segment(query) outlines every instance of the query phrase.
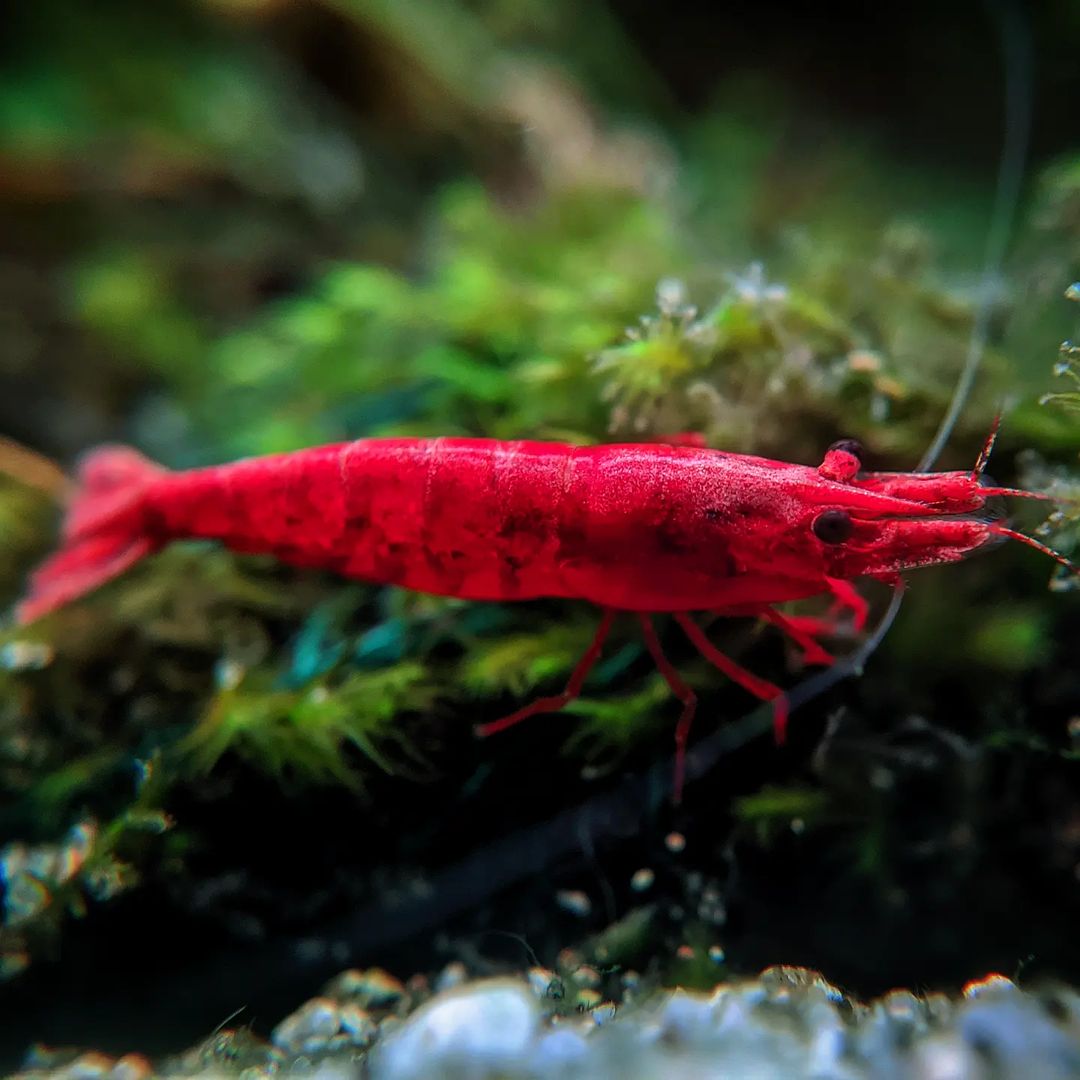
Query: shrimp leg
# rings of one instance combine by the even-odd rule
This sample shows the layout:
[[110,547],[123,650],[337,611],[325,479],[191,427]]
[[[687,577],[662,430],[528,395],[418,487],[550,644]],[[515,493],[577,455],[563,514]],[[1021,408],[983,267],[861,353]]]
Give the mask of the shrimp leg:
[[[824,617],[798,615],[782,616],[789,626],[783,626],[763,611],[758,614],[779,626],[796,641],[793,631],[815,638],[823,636],[835,636],[849,632],[859,633],[864,629],[869,611],[869,604],[851,583],[840,579],[826,578],[827,585],[835,600]],[[850,632],[841,623],[841,615],[845,612],[851,612]]]
[[775,626],[803,651],[803,663],[831,666],[836,662],[836,658],[823,648],[816,638],[835,629],[833,623],[820,618],[785,615],[768,605],[742,605],[712,610],[710,614],[723,617],[758,617]]
[[867,601],[849,581],[833,578],[826,578],[827,583],[836,601],[832,608],[835,613],[846,610],[851,612],[853,619],[853,627],[856,632],[860,632],[864,629],[869,611],[869,605]]
[[558,712],[580,695],[585,680],[600,656],[614,619],[615,611],[609,608],[604,610],[592,642],[572,672],[562,693],[537,699],[513,713],[494,721],[477,726],[475,730],[479,736],[486,737],[502,731],[534,715],[549,712]]
[[773,702],[774,729],[776,744],[782,745],[786,738],[788,711],[787,699],[783,690],[774,684],[753,674],[718,650],[708,639],[703,631],[687,614],[679,612],[673,616],[702,656],[744,689],[759,699]]
[[675,730],[676,757],[673,801],[676,806],[680,803],[684,781],[686,747],[698,700],[693,690],[684,682],[663,651],[650,616],[644,612],[639,612],[638,616],[646,646],[656,665],[672,692],[684,706]]
[[804,663],[830,666],[835,663],[835,658],[821,646],[814,636],[813,629],[808,629],[799,622],[797,618],[784,615],[770,607],[766,606],[755,612],[758,616],[775,626],[803,650]]
[[[869,608],[863,595],[849,582],[834,578],[825,578],[828,589],[833,595],[833,603],[824,616],[800,615],[784,615],[768,608],[756,608],[752,613],[776,626],[805,651],[807,663],[834,663],[833,658],[823,659],[828,655],[814,639],[820,637],[831,637],[861,633],[865,626]],[[846,610],[852,614],[850,626],[843,625],[841,617]]]

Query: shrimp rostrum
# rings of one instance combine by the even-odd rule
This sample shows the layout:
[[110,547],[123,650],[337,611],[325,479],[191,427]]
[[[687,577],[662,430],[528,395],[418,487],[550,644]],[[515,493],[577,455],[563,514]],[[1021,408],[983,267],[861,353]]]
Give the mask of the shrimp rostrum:
[[863,473],[859,444],[844,439],[831,446],[818,468],[696,447],[644,444],[580,447],[559,443],[465,439],[368,439],[182,472],[166,471],[125,447],[101,447],[86,458],[65,524],[63,546],[35,572],[17,618],[25,623],[74,600],[175,539],[210,538],[240,552],[271,554],[290,564],[327,569],[351,578],[466,599],[504,601],[551,597],[586,601],[602,609],[596,635],[560,694],[538,700],[478,730],[490,735],[537,713],[558,710],[579,694],[619,611],[634,613],[652,657],[683,707],[676,729],[676,798],[697,697],[665,657],[653,626],[652,615],[670,612],[704,657],[751,694],[773,704],[777,740],[784,739],[787,712],[782,689],[746,670],[713,646],[692,616],[695,612],[766,618],[796,643],[811,663],[832,660],[817,639],[828,622],[783,615],[775,605],[825,594],[861,628],[867,607],[852,583],[863,577],[894,584],[906,570],[956,561],[1002,538],[1016,538],[1068,565],[1067,560],[984,513],[990,496],[1041,497],[984,483],[982,473],[993,439],[992,435],[972,471],[931,473]]

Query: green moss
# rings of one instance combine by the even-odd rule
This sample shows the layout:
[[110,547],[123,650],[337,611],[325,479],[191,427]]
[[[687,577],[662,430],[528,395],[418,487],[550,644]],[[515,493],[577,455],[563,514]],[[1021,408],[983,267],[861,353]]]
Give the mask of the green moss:
[[232,669],[221,674],[226,684],[179,747],[190,768],[203,773],[210,772],[226,753],[233,753],[287,783],[339,783],[355,791],[362,788],[361,774],[349,761],[351,750],[387,773],[409,772],[408,761],[396,765],[392,758],[393,749],[409,748],[411,741],[401,730],[401,714],[428,711],[434,702],[434,692],[422,665],[408,661],[376,672],[350,673],[339,681],[318,680],[297,691],[273,690],[265,677]]
[[506,693],[521,696],[560,676],[566,676],[588,646],[595,632],[595,626],[558,624],[548,627],[541,633],[522,633],[507,636],[476,649],[461,664],[462,685],[475,695]]
[[583,697],[568,705],[564,711],[583,718],[563,745],[563,753],[584,760],[591,775],[601,775],[619,766],[627,754],[636,746],[674,722],[674,714],[665,717],[662,706],[672,707],[671,692],[663,678],[658,674],[647,679],[639,689],[628,694],[609,693],[602,697]]
[[[1074,465],[1070,467],[1049,464],[1038,452],[1030,451],[1025,455],[1025,482],[1032,490],[1041,491],[1053,502],[1054,508],[1037,531],[1038,538],[1064,555],[1075,558],[1080,549],[1080,475]],[[1057,416],[1064,431],[1062,443],[1076,453],[1080,439],[1076,416],[1080,409],[1080,390],[1067,390],[1043,394],[1039,405],[1055,407],[1050,411],[1042,410],[1042,415]],[[1069,340],[1061,344],[1059,361],[1054,367],[1054,375],[1073,386],[1080,387],[1080,349]],[[1068,567],[1060,565],[1054,569],[1050,587],[1056,591],[1068,591],[1077,588],[1080,577]],[[1080,284],[1073,283],[1064,291],[1067,299],[1080,303]],[[1043,446],[1051,440],[1043,439]]]

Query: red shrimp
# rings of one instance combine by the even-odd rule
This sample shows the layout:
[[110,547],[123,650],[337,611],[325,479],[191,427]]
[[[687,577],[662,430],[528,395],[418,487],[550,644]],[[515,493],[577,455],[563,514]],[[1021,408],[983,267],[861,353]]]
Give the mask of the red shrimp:
[[1015,538],[1071,565],[1040,543],[980,514],[991,495],[1041,496],[987,485],[981,475],[994,435],[971,472],[861,474],[861,449],[851,439],[835,442],[817,468],[696,447],[639,444],[580,447],[557,443],[456,439],[368,439],[182,472],[169,472],[124,447],[103,447],[86,458],[65,525],[63,546],[35,572],[17,618],[25,623],[74,600],[175,539],[212,538],[239,552],[268,553],[290,564],[327,569],[348,577],[467,599],[501,601],[554,597],[589,601],[603,611],[595,637],[559,695],[542,698],[478,730],[487,736],[537,713],[559,710],[577,695],[599,656],[617,611],[634,613],[654,661],[683,707],[676,729],[676,802],[682,790],[684,754],[697,699],[666,658],[653,627],[652,614],[670,612],[703,656],[754,697],[774,703],[776,740],[784,741],[787,713],[783,690],[739,666],[710,643],[691,612],[763,617],[793,639],[812,663],[832,662],[815,638],[824,627],[783,616],[772,605],[829,593],[863,625],[867,606],[850,582],[863,577],[894,583],[905,570],[956,561],[1003,537]]

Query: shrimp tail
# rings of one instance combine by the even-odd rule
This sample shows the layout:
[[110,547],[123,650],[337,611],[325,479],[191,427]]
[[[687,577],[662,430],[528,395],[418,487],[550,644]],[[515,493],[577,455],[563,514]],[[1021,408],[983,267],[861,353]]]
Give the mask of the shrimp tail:
[[167,471],[126,446],[103,446],[86,455],[78,469],[76,489],[70,501],[63,526],[61,547],[31,574],[27,595],[16,609],[16,622],[24,625],[84,595],[117,576],[160,546],[148,528],[145,492]]

